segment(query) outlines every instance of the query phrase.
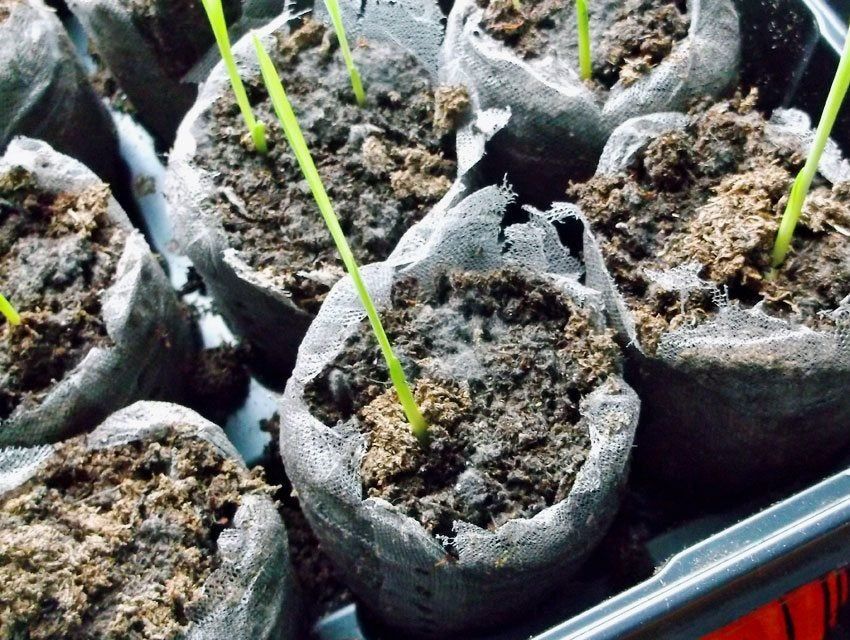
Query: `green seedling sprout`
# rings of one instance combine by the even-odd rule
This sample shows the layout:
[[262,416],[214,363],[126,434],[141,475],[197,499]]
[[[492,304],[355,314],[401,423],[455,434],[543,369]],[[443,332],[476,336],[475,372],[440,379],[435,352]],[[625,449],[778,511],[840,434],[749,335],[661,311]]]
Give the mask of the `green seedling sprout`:
[[21,320],[20,316],[11,303],[0,293],[0,312],[11,325],[21,325]]
[[578,48],[580,75],[583,80],[589,80],[592,72],[591,59],[590,40],[588,11],[587,0],[576,0],[577,34],[578,32]]
[[232,52],[221,0],[201,0],[208,18],[220,52],[230,79],[231,85],[239,108],[251,136],[254,146],[259,153],[263,154],[267,153],[267,147],[265,133],[265,125],[255,119],[243,84],[235,63]]
[[337,0],[325,0],[325,5],[331,18],[337,37],[341,52],[350,77],[352,88],[357,104],[362,108],[365,104],[365,93],[362,84],[361,76],[354,63],[348,43],[339,7]]
[[795,229],[801,214],[804,203],[812,182],[818,169],[819,163],[846,93],[850,84],[850,32],[848,32],[841,58],[828,95],[806,162],[794,180],[773,248],[771,263],[772,272],[782,264],[789,250]]
[[357,291],[388,367],[391,379],[413,433],[418,440],[424,443],[427,439],[428,426],[416,403],[400,363],[393,351],[374,304],[362,279],[359,268],[351,251],[307,146],[296,117],[274,65],[258,38],[254,35],[253,40],[257,53],[263,78],[276,114],[320,211],[337,247],[339,253]]

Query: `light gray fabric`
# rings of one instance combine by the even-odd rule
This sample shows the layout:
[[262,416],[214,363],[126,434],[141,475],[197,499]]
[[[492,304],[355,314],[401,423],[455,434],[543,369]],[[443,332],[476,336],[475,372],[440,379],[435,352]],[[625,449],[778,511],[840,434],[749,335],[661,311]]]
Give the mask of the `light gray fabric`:
[[[193,335],[187,318],[183,314],[168,279],[140,233],[135,231],[118,203],[111,197],[108,207],[108,216],[128,232],[112,285],[101,295],[102,315],[111,344],[93,347],[81,362],[50,388],[42,402],[34,407],[18,406],[8,419],[0,421],[0,445],[30,445],[53,442],[96,424],[110,413],[139,399],[152,398],[174,398],[182,388],[185,364],[195,347]],[[55,151],[43,142],[25,138],[16,138],[0,161],[0,174],[20,165],[35,176],[41,188],[49,192],[72,192],[101,184],[100,180],[80,163]]]
[[[490,532],[466,522],[454,522],[456,536],[451,543],[433,538],[420,524],[380,498],[363,499],[360,463],[366,444],[353,418],[333,429],[312,415],[303,395],[306,385],[332,362],[365,316],[349,278],[343,279],[332,289],[301,345],[297,364],[281,402],[280,448],[289,475],[307,517],[324,550],[342,570],[351,589],[390,624],[416,636],[456,637],[465,630],[512,617],[574,571],[604,533],[618,506],[618,492],[624,482],[639,409],[639,399],[622,380],[611,378],[582,401],[581,412],[591,437],[591,450],[568,496],[530,519],[515,519]],[[507,227],[504,240],[499,240],[502,216],[513,195],[505,188],[489,187],[473,193],[452,208],[413,227],[387,262],[365,266],[362,275],[379,310],[388,304],[393,281],[412,274],[426,286],[439,272],[454,268],[484,270],[517,263],[549,278],[583,307],[594,310],[602,323],[598,294],[579,285],[580,266],[559,244],[555,228],[539,216],[526,224]],[[451,544],[457,559],[450,556],[446,545]]]
[[[836,321],[835,331],[815,330],[774,317],[758,306],[744,309],[715,285],[696,276],[703,266],[690,262],[661,273],[649,274],[658,286],[683,294],[696,288],[713,290],[718,307],[717,315],[695,326],[685,325],[662,335],[655,354],[645,353],[636,332],[634,315],[605,267],[605,257],[589,223],[574,204],[556,203],[547,215],[553,219],[576,216],[584,223],[584,254],[586,265],[586,285],[602,292],[609,318],[623,340],[631,344],[636,367],[635,385],[644,404],[636,461],[642,469],[682,489],[714,495],[785,481],[796,473],[820,468],[850,444],[850,397],[846,392],[850,385],[850,295],[832,314]],[[688,121],[681,113],[661,113],[636,118],[622,124],[609,138],[596,174],[613,175],[628,168],[636,152],[665,131],[682,130]],[[804,156],[813,140],[809,118],[800,111],[777,110],[765,128],[765,136],[797,147]],[[819,172],[832,183],[850,179],[850,167],[834,143],[828,145]]]
[[115,128],[107,111],[96,95],[76,57],[72,44],[63,26],[53,11],[40,0],[20,0],[9,5],[10,14],[0,25],[0,147],[0,154],[15,136],[23,135],[44,140],[61,152],[79,159],[107,182],[115,185],[122,176]]
[[[456,0],[449,16],[441,56],[440,74],[443,82],[466,85],[471,91],[473,106],[480,110],[509,108],[512,114],[509,124],[492,142],[492,152],[507,161],[510,181],[536,185],[538,190],[546,188],[545,181],[560,180],[552,188],[564,188],[560,183],[577,175],[590,174],[611,130],[630,118],[651,112],[685,109],[690,101],[703,95],[716,96],[733,86],[737,77],[740,52],[738,16],[731,0],[688,0],[690,29],[686,38],[674,45],[672,52],[647,74],[629,86],[619,82],[599,97],[579,77],[574,3],[565,1],[565,9],[556,16],[551,46],[536,58],[524,60],[511,49],[486,33],[480,25],[484,12],[475,0]],[[602,0],[589,3],[591,42],[598,42],[621,6],[621,0]],[[598,48],[591,47],[592,55],[599,54]]]
[[[289,560],[286,531],[272,499],[266,496],[245,496],[234,516],[233,527],[223,530],[218,540],[219,565],[203,584],[204,597],[189,629],[186,640],[231,640],[235,639],[288,640],[296,638],[299,609],[295,594],[294,579]],[[85,438],[88,449],[104,449],[159,436],[172,428],[191,431],[194,437],[211,442],[222,456],[238,462],[244,469],[244,463],[219,427],[182,406],[157,402],[138,402],[111,415]],[[32,478],[53,455],[53,447],[48,445],[30,448],[0,448],[0,494],[10,491]]]

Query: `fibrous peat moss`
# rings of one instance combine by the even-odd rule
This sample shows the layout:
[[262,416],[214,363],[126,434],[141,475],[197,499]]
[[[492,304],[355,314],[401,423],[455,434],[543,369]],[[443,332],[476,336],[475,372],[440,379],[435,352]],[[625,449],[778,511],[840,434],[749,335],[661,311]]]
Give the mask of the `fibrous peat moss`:
[[441,276],[431,293],[413,278],[402,279],[393,286],[392,308],[382,313],[382,321],[410,380],[414,383],[414,394],[429,425],[429,443],[424,449],[410,432],[370,330],[366,324],[348,340],[341,354],[304,392],[314,415],[331,426],[354,415],[369,444],[361,465],[365,496],[379,496],[398,506],[432,532],[452,536],[452,521],[461,519],[489,529],[516,517],[528,517],[566,497],[588,453],[590,438],[579,412],[580,400],[618,370],[618,353],[610,330],[595,327],[588,311],[581,309],[548,281],[511,268],[486,273],[466,272]]
[[92,347],[109,342],[101,315],[100,296],[111,284],[127,233],[108,218],[107,211],[110,193],[106,185],[93,186],[76,193],[48,193],[41,189],[32,174],[21,168],[0,176],[0,289],[21,313],[22,325],[15,327],[0,323],[0,419],[8,417],[19,404],[36,405],[51,387],[80,362]]
[[90,451],[83,436],[56,445],[55,454],[33,478],[0,499],[0,638],[108,640],[174,639],[184,637],[194,610],[203,600],[202,584],[217,566],[216,543],[218,536],[230,523],[244,495],[271,493],[259,474],[246,471],[233,460],[223,458],[212,444],[175,429],[155,439]]
[[651,271],[663,271],[689,263],[701,265],[700,278],[725,288],[731,298],[752,305],[763,300],[767,311],[817,328],[832,322],[822,312],[834,310],[850,290],[850,183],[830,185],[819,177],[811,190],[796,232],[791,254],[772,280],[767,278],[772,247],[792,182],[805,158],[785,141],[765,137],[765,118],[754,108],[755,96],[737,97],[691,114],[686,130],[662,134],[645,147],[630,170],[617,176],[601,176],[570,186],[569,195],[581,206],[600,242],[607,267],[636,317],[640,342],[652,352],[661,334],[682,324],[696,322],[717,312],[712,286],[691,293],[685,302],[677,293],[661,291],[649,278]]

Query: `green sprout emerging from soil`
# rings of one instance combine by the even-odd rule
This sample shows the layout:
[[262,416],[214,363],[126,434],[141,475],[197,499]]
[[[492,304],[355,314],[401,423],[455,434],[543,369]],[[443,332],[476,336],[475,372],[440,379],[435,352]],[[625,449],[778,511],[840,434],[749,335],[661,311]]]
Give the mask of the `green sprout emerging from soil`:
[[11,325],[21,325],[21,320],[20,316],[12,304],[0,293],[0,312]]
[[790,248],[796,226],[800,217],[804,203],[812,182],[817,172],[820,160],[850,83],[850,31],[848,33],[843,52],[826,101],[806,162],[794,180],[784,214],[780,224],[773,250],[771,264],[773,270],[779,267],[783,262]]
[[332,21],[342,54],[350,77],[352,88],[357,104],[362,108],[365,104],[365,93],[362,84],[361,76],[354,63],[348,43],[339,7],[337,0],[325,0],[325,4]]
[[220,52],[230,79],[231,85],[239,108],[252,139],[254,146],[259,153],[263,154],[267,153],[267,147],[265,133],[265,125],[255,119],[243,84],[238,72],[233,56],[221,0],[201,0],[208,18]]
[[374,304],[362,279],[359,268],[342,230],[305,141],[296,117],[275,66],[255,34],[253,39],[260,65],[262,76],[276,114],[326,224],[332,236],[347,271],[352,279],[388,367],[391,379],[413,433],[419,441],[424,443],[427,439],[428,426],[417,405],[400,363],[393,351]]
[[590,40],[588,11],[587,0],[576,0],[577,31],[578,35],[578,48],[580,75],[583,80],[589,80],[592,72],[591,59]]

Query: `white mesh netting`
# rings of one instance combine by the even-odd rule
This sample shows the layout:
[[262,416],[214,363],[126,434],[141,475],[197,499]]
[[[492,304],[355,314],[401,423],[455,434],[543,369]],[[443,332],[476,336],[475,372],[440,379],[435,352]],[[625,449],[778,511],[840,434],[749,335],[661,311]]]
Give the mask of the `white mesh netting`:
[[40,0],[24,0],[5,4],[9,14],[0,21],[0,112],[0,153],[15,136],[22,135],[45,140],[59,151],[77,158],[108,182],[113,182],[120,176],[117,137],[110,116],[92,88],[76,56],[71,42],[55,11]]
[[[197,35],[209,33],[208,42],[214,48],[210,27],[198,1],[196,32],[188,38],[183,24],[175,24],[170,30],[168,18],[155,18],[167,15],[167,2],[151,2],[148,8],[130,0],[70,0],[67,5],[84,27],[86,33],[93,41],[96,50],[129,98],[140,120],[163,140],[171,141],[183,117],[194,102],[197,83],[176,74],[171,68],[174,56],[186,56],[187,42],[208,39]],[[239,32],[267,21],[281,13],[285,0],[244,0],[239,24],[229,25],[232,32]],[[158,33],[153,37],[140,27],[139,21],[133,14],[143,11],[146,18],[157,25]],[[197,58],[191,61],[192,66],[201,61],[203,52],[197,52]]]
[[[81,362],[50,388],[41,402],[33,406],[19,405],[6,420],[0,420],[0,445],[30,445],[56,441],[100,421],[110,413],[137,400],[149,398],[174,398],[181,388],[185,361],[195,347],[193,335],[168,279],[141,234],[133,229],[126,215],[114,198],[109,198],[108,217],[127,231],[125,243],[111,286],[101,294],[101,313],[109,341],[90,350]],[[53,150],[44,142],[23,138],[15,138],[0,162],[0,175],[18,166],[27,169],[45,192],[71,193],[102,184],[94,174],[78,162]]]
[[[252,344],[259,359],[281,378],[290,370],[300,341],[313,317],[296,306],[287,292],[266,273],[254,268],[230,245],[215,205],[216,196],[223,191],[215,183],[215,176],[194,161],[200,146],[212,144],[208,128],[209,113],[216,101],[231,90],[226,70],[219,63],[201,88],[198,99],[180,127],[170,158],[165,189],[175,223],[177,240],[204,279],[230,327]],[[433,63],[439,43],[438,36],[421,25],[435,19],[429,10],[422,16],[405,11],[409,4],[392,4],[391,8],[372,4],[381,20],[354,19],[347,13],[353,37],[369,35],[372,52],[368,58],[358,58],[359,70],[370,92],[394,87],[395,69],[391,61],[409,53],[422,62],[425,70],[433,76]],[[506,121],[503,113],[494,111],[476,115],[463,125],[458,154],[460,176],[473,167],[484,151],[484,142]],[[246,36],[233,47],[242,78],[260,77],[259,69],[251,39]],[[289,29],[290,14],[283,14],[257,32],[268,49],[275,38]],[[341,62],[338,68],[324,74],[322,90],[335,86],[347,87],[350,80]],[[316,109],[306,109],[298,113],[303,128],[325,114]],[[465,187],[458,182],[444,197],[436,209],[448,207]],[[224,196],[235,206],[247,211],[246,204],[232,189]],[[341,3],[346,13],[352,9],[347,3]],[[392,15],[396,22],[387,22]]]
[[[203,584],[203,598],[186,636],[187,640],[230,640],[235,637],[262,640],[288,640],[296,637],[298,609],[285,529],[272,499],[266,496],[246,495],[233,517],[233,526],[221,532],[217,545],[219,565]],[[159,436],[171,429],[179,429],[213,444],[222,457],[231,458],[244,467],[241,458],[220,428],[191,411],[177,405],[157,402],[138,402],[111,415],[85,438],[88,449],[102,449]],[[0,448],[0,493],[8,492],[34,477],[53,454],[53,447],[47,445],[29,448]]]
[[[569,575],[598,541],[617,509],[619,489],[625,478],[640,403],[634,393],[620,379],[610,379],[582,401],[581,411],[591,436],[591,451],[567,497],[529,519],[514,519],[491,532],[465,522],[454,522],[453,555],[418,523],[379,498],[364,499],[359,465],[366,444],[353,419],[331,428],[312,416],[303,396],[305,386],[336,357],[348,335],[355,331],[365,315],[349,278],[334,286],[302,343],[296,367],[281,402],[281,450],[288,473],[312,527],[328,555],[342,569],[351,588],[388,623],[416,635],[441,637],[510,617]],[[563,250],[553,226],[536,215],[526,224],[507,227],[500,242],[500,221],[512,195],[506,188],[488,187],[472,194],[450,209],[428,219],[411,229],[387,262],[365,266],[362,275],[378,308],[386,307],[394,280],[413,274],[425,285],[440,272],[451,269],[484,270],[517,263],[551,279],[581,305],[598,310],[599,295],[579,285],[580,266]]]
[[[556,203],[547,215],[554,219],[576,215],[584,224],[585,284],[601,292],[613,326],[634,349],[632,353],[639,364],[634,382],[642,398],[644,410],[636,458],[651,473],[706,493],[731,491],[781,480],[797,470],[814,469],[839,453],[850,441],[850,400],[846,393],[850,379],[850,295],[832,314],[836,328],[817,330],[769,315],[760,305],[748,308],[729,298],[725,291],[698,276],[703,266],[690,261],[663,272],[646,273],[655,286],[677,293],[686,309],[689,290],[708,289],[717,305],[717,314],[697,324],[686,324],[663,334],[654,353],[646,352],[637,335],[634,315],[606,268],[604,256],[591,226],[574,204]],[[637,152],[663,132],[684,129],[688,119],[680,113],[662,113],[634,118],[616,129],[606,145],[596,174],[613,175],[629,168]],[[813,137],[808,116],[796,110],[777,110],[765,126],[765,138],[798,149],[805,156]],[[833,142],[829,143],[820,165],[820,174],[833,184],[850,179],[850,166]]]
[[[628,118],[652,112],[683,109],[694,99],[705,95],[716,96],[733,85],[737,75],[740,51],[738,16],[731,0],[689,0],[686,7],[690,20],[689,32],[657,66],[630,85],[619,80],[609,91],[596,92],[580,79],[577,68],[578,53],[574,2],[564,2],[564,8],[553,16],[554,27],[547,30],[551,41],[538,57],[525,60],[507,45],[489,35],[481,26],[484,10],[476,0],[457,0],[450,13],[441,55],[441,81],[466,85],[470,89],[474,108],[481,110],[510,108],[510,122],[493,142],[493,152],[508,158],[510,180],[539,182],[545,176],[562,178],[591,171],[611,131]],[[622,4],[621,0],[588,2],[592,56],[600,57],[598,43]]]

